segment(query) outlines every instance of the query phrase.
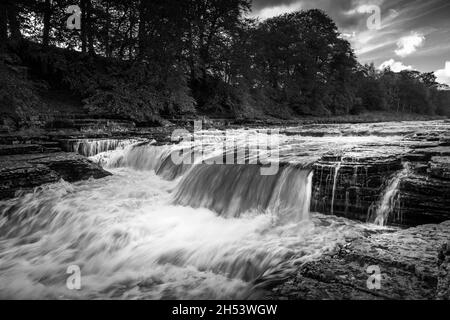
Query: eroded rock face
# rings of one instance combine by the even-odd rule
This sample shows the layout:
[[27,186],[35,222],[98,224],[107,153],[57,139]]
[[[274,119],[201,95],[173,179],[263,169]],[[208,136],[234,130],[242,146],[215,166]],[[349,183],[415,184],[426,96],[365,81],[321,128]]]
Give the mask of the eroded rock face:
[[450,156],[445,156],[447,157],[433,157],[430,162],[429,164],[429,168],[430,174],[431,176],[439,179],[450,180]]
[[[334,153],[323,156],[314,166],[313,190],[312,199],[312,210],[320,213],[331,214],[364,221],[374,222],[381,208],[386,212],[387,217],[382,222],[392,225],[403,226],[414,226],[430,223],[440,223],[450,219],[450,153],[448,132],[436,132],[414,134],[396,142],[391,146],[369,146],[353,150],[349,150],[339,154]],[[389,190],[394,179],[402,173],[408,167],[408,172],[397,179],[394,186],[396,190]],[[366,150],[370,150],[368,157]]]
[[30,154],[6,156],[0,157],[0,199],[13,198],[17,191],[24,190],[29,190],[44,184],[57,182],[62,179],[69,182],[74,182],[88,179],[92,177],[96,179],[105,177],[111,174],[82,156],[71,153],[51,153],[49,154]]
[[[450,221],[439,225],[427,225],[400,231],[379,233],[358,237],[344,245],[338,247],[332,252],[301,266],[297,272],[280,285],[275,286],[267,296],[268,299],[331,299],[335,300],[348,299],[428,299],[449,299],[449,256],[448,245],[442,247],[450,238]],[[370,277],[375,275],[373,270],[381,272],[379,278]]]
[[446,243],[448,244],[444,244],[439,254],[439,258],[438,263],[439,267],[438,282],[438,294],[437,299],[450,300],[450,241]]
[[396,156],[385,156],[358,158],[351,158],[343,156],[337,156],[329,155],[324,157],[314,165],[313,188],[312,211],[328,214],[332,214],[366,222],[369,218],[369,210],[373,204],[378,201],[386,182],[398,171],[403,168],[400,158]]
[[450,219],[450,181],[438,178],[427,174],[413,173],[403,179],[400,183],[399,188],[400,190],[398,206],[394,210],[397,214],[392,216],[390,222],[407,226],[429,223],[439,223]]

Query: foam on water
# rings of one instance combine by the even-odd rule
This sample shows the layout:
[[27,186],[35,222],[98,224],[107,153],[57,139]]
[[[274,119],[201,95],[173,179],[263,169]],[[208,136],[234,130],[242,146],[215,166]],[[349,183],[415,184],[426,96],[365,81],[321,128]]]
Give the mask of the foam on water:
[[[148,299],[171,298],[244,298],[252,294],[253,282],[257,279],[264,279],[264,275],[281,276],[289,267],[313,258],[332,248],[355,231],[354,224],[344,219],[318,219],[282,221],[273,214],[258,214],[246,213],[237,218],[224,218],[207,209],[176,206],[172,204],[172,192],[176,187],[176,182],[163,180],[153,173],[143,174],[139,171],[127,168],[113,170],[114,176],[98,181],[92,180],[71,185],[64,182],[46,187],[17,199],[1,203],[0,242],[0,298],[115,298]],[[82,277],[82,291],[71,291],[66,288],[67,268],[71,265],[80,265]]]

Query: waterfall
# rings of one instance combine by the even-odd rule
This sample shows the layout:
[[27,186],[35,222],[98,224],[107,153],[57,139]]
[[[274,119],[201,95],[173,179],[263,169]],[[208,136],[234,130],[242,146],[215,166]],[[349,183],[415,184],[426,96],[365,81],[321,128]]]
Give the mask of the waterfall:
[[242,214],[248,212],[264,213],[268,211],[280,217],[303,218],[308,216],[311,197],[311,170],[299,168],[294,166],[283,166],[275,176],[261,176],[258,165],[196,165],[182,180],[176,191],[174,199],[175,204],[197,208],[204,207],[212,210],[225,217],[238,217]]
[[334,168],[334,176],[332,194],[331,205],[331,209],[330,211],[332,216],[334,214],[334,210],[335,196],[336,189],[339,175],[339,171],[341,167],[341,163],[339,162]]
[[[183,144],[159,146],[149,143],[101,144],[93,142],[85,147],[74,144],[74,150],[87,154],[114,175],[98,180],[93,179],[71,184],[61,182],[39,188],[34,192],[0,203],[0,298],[61,299],[242,299],[255,296],[255,284],[275,283],[298,270],[298,266],[348,242],[348,237],[354,237],[356,223],[342,218],[310,213],[312,183],[311,156],[300,156],[289,148],[275,175],[261,175],[261,163],[254,161],[258,146],[254,138],[250,139],[249,148],[242,153],[234,152],[234,146],[226,149],[215,132],[207,132],[206,151],[201,156],[202,160],[226,156],[244,159],[246,164],[207,164],[196,158],[190,163],[177,164],[172,161],[172,154],[193,146]],[[83,290],[75,291],[66,288],[67,266],[80,266]],[[326,178],[328,190],[333,179],[333,203],[343,171],[339,165]],[[240,146],[243,142],[244,131],[235,131],[234,135]]]
[[391,215],[398,206],[399,195],[399,188],[401,180],[407,176],[409,172],[409,168],[405,167],[404,169],[395,174],[391,180],[388,183],[380,198],[379,202],[372,206],[369,210],[369,221],[373,221],[374,224],[381,226],[385,226],[388,222]]
[[157,146],[147,143],[148,144],[133,145],[129,146],[122,150],[117,150],[110,154],[106,155],[100,159],[96,159],[98,163],[99,163],[107,169],[126,167],[141,171],[153,171],[160,176],[167,180],[173,180],[183,175],[192,165],[186,164],[176,164],[173,162],[171,157],[172,153],[179,149],[178,147],[169,145]]
[[64,149],[69,152],[74,152],[87,157],[92,157],[104,152],[111,151],[115,150],[119,148],[124,148],[129,145],[139,142],[135,139],[100,139],[96,140],[92,139],[84,139],[78,140],[66,140],[62,142]]
[[[173,145],[155,146],[148,144],[140,144],[113,152],[100,162],[106,169],[123,168],[130,168],[140,171],[152,171],[164,179],[171,181],[181,177],[180,181],[174,191],[173,203],[177,205],[209,209],[225,217],[239,217],[246,212],[265,213],[271,213],[285,220],[300,220],[308,217],[310,207],[312,187],[312,172],[310,168],[297,165],[283,165],[275,175],[261,176],[261,166],[256,164],[206,164],[200,161],[193,164],[174,164],[171,156],[173,152],[178,152],[182,147]],[[209,159],[212,155],[218,156],[214,150],[203,158]],[[185,157],[191,157],[187,153]]]

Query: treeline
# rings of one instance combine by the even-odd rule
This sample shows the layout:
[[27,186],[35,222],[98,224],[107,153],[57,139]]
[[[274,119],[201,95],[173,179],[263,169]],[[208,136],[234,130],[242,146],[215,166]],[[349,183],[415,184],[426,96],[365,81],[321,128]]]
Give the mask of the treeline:
[[[450,93],[439,89],[433,73],[378,71],[372,65],[359,65],[349,43],[341,37],[335,24],[325,13],[319,10],[301,11],[262,21],[247,18],[252,0],[15,0],[5,0],[0,5],[0,43],[8,45],[32,71],[33,75],[45,80],[50,87],[61,87],[69,89],[82,97],[85,107],[93,113],[116,115],[139,121],[148,121],[160,116],[171,117],[196,113],[220,117],[249,118],[271,116],[283,118],[306,115],[341,115],[380,110],[429,114],[450,115]],[[66,22],[70,14],[65,11],[71,5],[78,5],[81,10],[81,30],[69,30]]]

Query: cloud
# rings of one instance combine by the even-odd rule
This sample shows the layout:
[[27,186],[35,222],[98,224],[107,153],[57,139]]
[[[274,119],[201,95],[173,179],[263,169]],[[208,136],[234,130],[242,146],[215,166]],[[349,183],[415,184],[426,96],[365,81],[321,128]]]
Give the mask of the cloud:
[[288,13],[291,13],[300,10],[302,7],[300,2],[289,4],[269,7],[264,8],[259,11],[256,15],[257,16],[261,19],[264,20],[273,17]]
[[403,37],[397,42],[397,45],[398,49],[394,51],[398,56],[403,57],[410,55],[415,52],[418,48],[422,46],[425,40],[425,36],[421,34],[417,33],[412,33],[411,35]]
[[444,84],[450,85],[450,61],[447,61],[445,64],[445,68],[436,71],[435,74],[437,78],[437,82]]
[[407,66],[403,64],[403,63],[399,61],[395,61],[393,58],[382,63],[379,67],[380,70],[383,70],[387,68],[390,68],[390,70],[397,73],[402,71],[405,70],[413,70],[415,69],[411,66]]

